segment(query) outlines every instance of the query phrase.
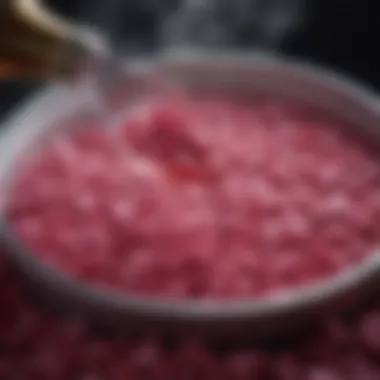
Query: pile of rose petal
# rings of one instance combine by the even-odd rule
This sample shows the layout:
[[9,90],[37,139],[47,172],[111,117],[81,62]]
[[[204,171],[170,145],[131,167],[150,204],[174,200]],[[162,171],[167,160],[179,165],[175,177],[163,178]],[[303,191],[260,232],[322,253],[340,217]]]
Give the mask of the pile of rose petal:
[[173,348],[164,347],[156,340],[149,337],[141,340],[129,339],[124,337],[106,338],[98,335],[79,320],[60,319],[46,314],[25,297],[14,275],[10,270],[2,256],[0,266],[0,380],[197,380],[380,380],[380,306],[372,305],[357,311],[348,318],[338,318],[323,322],[319,327],[292,342],[268,349],[255,347],[212,349],[198,342],[183,340]]
[[159,297],[194,298],[216,298],[258,296],[274,291],[315,282],[361,261],[380,242],[380,160],[366,145],[342,132],[344,124],[316,114],[313,110],[282,101],[268,100],[251,100],[206,96],[193,101],[165,100],[132,115],[120,127],[109,129],[96,125],[58,137],[34,155],[28,156],[13,190],[8,215],[16,233],[41,259],[80,280],[111,287],[126,293],[147,294]]

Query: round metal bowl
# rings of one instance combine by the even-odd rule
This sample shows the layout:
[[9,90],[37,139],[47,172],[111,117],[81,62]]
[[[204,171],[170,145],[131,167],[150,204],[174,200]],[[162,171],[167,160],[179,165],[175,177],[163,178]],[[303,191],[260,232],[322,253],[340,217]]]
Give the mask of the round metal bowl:
[[[380,285],[380,255],[375,252],[359,265],[320,283],[300,289],[292,290],[265,298],[234,301],[167,301],[120,294],[78,282],[44,265],[14,238],[4,222],[2,232],[9,249],[9,257],[33,291],[37,291],[50,302],[70,310],[83,312],[101,322],[128,328],[170,333],[181,332],[219,337],[275,334],[307,322],[323,314],[345,307]],[[282,96],[309,103],[360,127],[360,133],[367,134],[373,139],[380,139],[380,118],[379,99],[367,89],[345,78],[318,68],[278,57],[269,58],[244,56],[233,54],[181,54],[177,52],[148,65],[136,66],[143,73],[159,75],[163,73],[191,88],[212,88],[261,95]],[[83,111],[84,102],[74,89],[55,86],[47,88],[26,106],[20,108],[14,118],[9,121],[0,143],[0,182],[6,186],[8,179],[15,170],[14,164],[22,153],[46,131],[65,117]]]

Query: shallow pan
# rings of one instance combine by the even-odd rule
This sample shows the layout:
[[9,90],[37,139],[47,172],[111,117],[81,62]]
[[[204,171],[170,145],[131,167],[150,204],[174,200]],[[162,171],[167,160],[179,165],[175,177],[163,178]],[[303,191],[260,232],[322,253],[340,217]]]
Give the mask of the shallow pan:
[[[102,290],[73,280],[44,265],[14,238],[4,222],[1,230],[8,248],[9,257],[31,288],[50,302],[69,310],[82,312],[101,322],[128,328],[170,333],[177,332],[223,337],[241,335],[272,335],[299,326],[324,314],[347,306],[380,285],[380,255],[375,252],[359,265],[315,285],[259,299],[232,301],[163,301]],[[371,91],[343,76],[314,67],[278,57],[256,57],[231,54],[174,53],[149,64],[135,65],[139,75],[164,74],[191,88],[218,89],[260,95],[282,96],[309,103],[360,128],[359,132],[369,136],[375,141],[380,138],[380,101]],[[27,104],[19,108],[17,114],[6,123],[6,131],[0,140],[0,182],[6,187],[18,158],[44,134],[70,115],[85,114],[86,103],[75,89],[56,86],[46,88]]]

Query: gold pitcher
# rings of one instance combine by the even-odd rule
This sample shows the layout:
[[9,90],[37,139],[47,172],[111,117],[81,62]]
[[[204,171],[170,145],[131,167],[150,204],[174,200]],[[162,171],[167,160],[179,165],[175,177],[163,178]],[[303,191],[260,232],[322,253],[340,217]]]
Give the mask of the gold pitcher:
[[61,18],[48,10],[37,0],[0,0],[0,78],[19,78],[28,77],[45,78],[75,75],[83,69],[97,54],[101,54],[102,45],[99,39],[93,34]]

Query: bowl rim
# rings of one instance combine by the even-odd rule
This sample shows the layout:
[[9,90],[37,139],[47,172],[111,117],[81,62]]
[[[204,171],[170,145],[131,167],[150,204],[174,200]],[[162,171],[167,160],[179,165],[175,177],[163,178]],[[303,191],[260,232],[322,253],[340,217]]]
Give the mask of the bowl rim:
[[[181,321],[211,321],[247,319],[251,320],[275,317],[282,314],[288,314],[295,310],[306,310],[328,300],[337,299],[343,294],[363,285],[371,278],[380,275],[380,252],[375,252],[366,257],[362,263],[338,273],[338,274],[313,284],[278,292],[257,298],[217,300],[210,299],[190,300],[176,300],[130,294],[81,282],[40,261],[36,256],[11,234],[2,214],[0,231],[3,239],[10,247],[10,256],[20,266],[27,269],[32,275],[41,279],[46,285],[50,284],[62,294],[72,294],[83,303],[95,304],[111,310],[121,310],[127,313]],[[380,98],[372,91],[358,81],[334,71],[326,69],[320,66],[288,58],[280,55],[244,54],[233,52],[203,52],[176,49],[165,54],[153,64],[171,71],[184,65],[200,64],[199,65],[216,64],[222,70],[231,65],[239,65],[244,68],[260,65],[270,68],[284,70],[301,75],[312,76],[317,82],[328,83],[341,91],[351,93],[369,109],[378,115],[380,121]],[[2,134],[0,141],[0,160],[2,145],[6,146],[13,133],[12,127],[25,120],[25,116],[52,98],[52,91],[61,91],[60,86],[48,86],[34,102],[30,102],[21,116],[12,119],[6,123],[8,127]],[[138,71],[142,67],[139,62],[133,67]],[[151,62],[143,68],[152,67]]]

